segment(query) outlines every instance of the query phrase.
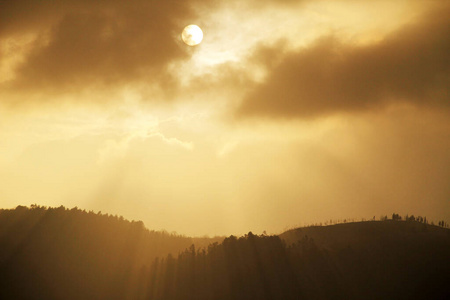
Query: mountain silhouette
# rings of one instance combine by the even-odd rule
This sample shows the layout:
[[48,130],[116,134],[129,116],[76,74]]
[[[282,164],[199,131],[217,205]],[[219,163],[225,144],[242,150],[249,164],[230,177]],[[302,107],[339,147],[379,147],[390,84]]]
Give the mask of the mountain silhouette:
[[242,237],[193,238],[145,229],[143,222],[128,221],[120,217],[85,211],[79,209],[47,208],[34,205],[30,208],[21,206],[11,210],[0,210],[0,299],[225,299],[450,299],[448,280],[450,276],[450,229],[415,221],[386,220],[297,228],[278,235],[256,235],[250,232]]

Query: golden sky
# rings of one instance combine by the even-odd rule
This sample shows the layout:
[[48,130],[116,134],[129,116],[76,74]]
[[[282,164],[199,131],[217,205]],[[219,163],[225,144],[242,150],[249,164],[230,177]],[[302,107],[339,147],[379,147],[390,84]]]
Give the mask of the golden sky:
[[[184,0],[107,0],[68,0],[50,1],[17,0],[0,2],[0,205],[4,208],[33,204],[73,207],[121,215],[129,219],[143,220],[147,227],[192,235],[241,234],[249,231],[275,233],[294,226],[347,218],[370,218],[393,213],[421,215],[433,220],[448,219],[450,210],[450,2],[446,0],[281,0]],[[188,24],[198,24],[204,32],[203,42],[194,48],[181,41],[181,31]]]

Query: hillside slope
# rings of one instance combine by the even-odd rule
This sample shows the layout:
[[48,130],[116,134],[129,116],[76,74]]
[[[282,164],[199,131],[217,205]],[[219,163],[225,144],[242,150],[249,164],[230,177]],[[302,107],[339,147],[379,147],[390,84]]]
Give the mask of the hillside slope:
[[374,299],[446,299],[450,294],[448,286],[450,277],[450,230],[445,228],[412,221],[389,221],[375,221],[300,228],[288,231],[280,235],[287,245],[295,245],[306,240],[312,241],[323,256],[331,272],[354,298],[367,298],[368,294]]
[[215,242],[221,242],[223,238],[193,238],[160,232],[147,230],[141,222],[131,222],[116,216],[96,214],[92,212],[86,212],[75,208],[70,210],[63,207],[55,208],[46,208],[35,206],[31,208],[19,207],[13,210],[0,210],[0,295],[7,292],[9,299],[108,299],[118,290],[122,289],[121,285],[129,282],[134,274],[144,266],[149,265],[157,257],[163,257],[169,254],[177,255],[193,244],[199,247]]
[[146,230],[141,222],[130,222],[118,217],[89,213],[76,209],[68,210],[62,207],[49,209],[35,206],[31,208],[19,207],[14,210],[0,210],[0,299],[65,299],[137,299],[141,300],[204,299],[284,299],[450,299],[448,281],[450,277],[450,230],[417,222],[393,221],[351,223],[320,227],[301,228],[288,231],[278,236],[255,235],[251,233],[239,238],[232,236],[225,239],[197,239]]

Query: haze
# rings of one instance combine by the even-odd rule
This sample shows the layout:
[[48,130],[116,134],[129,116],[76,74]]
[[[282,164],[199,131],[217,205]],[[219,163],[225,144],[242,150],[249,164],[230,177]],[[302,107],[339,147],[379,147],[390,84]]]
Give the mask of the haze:
[[[128,219],[142,220],[148,228],[166,230],[194,236],[241,234],[249,231],[278,233],[288,228],[335,219],[377,217],[394,213],[423,215],[435,220],[448,219],[450,211],[450,113],[449,109],[450,65],[450,2],[445,0],[335,1],[292,0],[170,1],[39,1],[17,0],[0,3],[0,203],[2,208],[33,204],[72,207],[121,215]],[[198,24],[204,33],[202,44],[191,48],[181,41],[180,33],[187,24]]]

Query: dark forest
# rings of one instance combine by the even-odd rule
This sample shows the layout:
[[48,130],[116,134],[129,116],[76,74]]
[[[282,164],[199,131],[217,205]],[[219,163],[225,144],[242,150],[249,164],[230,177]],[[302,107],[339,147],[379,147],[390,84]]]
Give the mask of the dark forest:
[[20,206],[13,210],[0,210],[0,299],[218,299],[448,299],[450,292],[448,285],[450,274],[450,230],[439,222],[440,226],[430,225],[422,218],[402,218],[395,214],[388,219],[292,229],[279,235],[256,235],[250,232],[242,237],[193,238],[145,229],[143,222],[128,221],[120,217],[73,209],[40,207],[35,205],[30,208]]

